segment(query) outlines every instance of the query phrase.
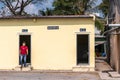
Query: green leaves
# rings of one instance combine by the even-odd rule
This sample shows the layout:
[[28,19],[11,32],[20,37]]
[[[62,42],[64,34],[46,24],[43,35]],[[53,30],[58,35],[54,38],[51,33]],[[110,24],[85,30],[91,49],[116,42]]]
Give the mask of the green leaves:
[[109,8],[109,0],[103,0],[103,2],[98,6],[101,11],[102,9],[102,11],[106,18],[107,14],[108,16]]
[[54,9],[54,14],[59,15],[69,15],[80,14],[80,7],[78,5],[80,0],[57,0],[53,3]]
[[95,23],[95,27],[97,27],[97,29],[103,32],[104,30],[104,21],[99,19],[100,18],[96,18]]
[[109,0],[103,0],[103,2],[98,6],[99,10],[101,10],[103,13],[105,17],[104,18],[104,20],[99,20],[101,19],[96,18],[95,24],[97,28],[103,32],[104,30],[105,23],[107,22],[105,19],[108,15],[109,9]]
[[55,0],[53,4],[54,8],[53,13],[55,15],[81,15],[85,14],[85,13],[88,9],[93,8],[91,7],[96,4],[94,3],[98,0]]

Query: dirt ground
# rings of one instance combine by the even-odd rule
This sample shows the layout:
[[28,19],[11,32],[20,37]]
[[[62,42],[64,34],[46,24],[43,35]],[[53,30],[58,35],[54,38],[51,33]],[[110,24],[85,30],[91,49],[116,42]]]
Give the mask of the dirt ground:
[[97,72],[87,73],[72,72],[10,72],[6,71],[8,72],[3,71],[1,72],[0,73],[0,80],[101,80]]

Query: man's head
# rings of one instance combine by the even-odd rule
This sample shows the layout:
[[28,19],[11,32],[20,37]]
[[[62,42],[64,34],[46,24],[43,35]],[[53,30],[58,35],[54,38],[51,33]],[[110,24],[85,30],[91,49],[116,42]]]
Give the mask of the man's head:
[[22,44],[24,47],[26,44],[25,40]]

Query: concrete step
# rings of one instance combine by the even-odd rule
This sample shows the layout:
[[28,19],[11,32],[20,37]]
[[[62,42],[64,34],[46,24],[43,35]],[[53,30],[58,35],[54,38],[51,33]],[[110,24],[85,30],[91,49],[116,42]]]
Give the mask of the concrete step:
[[16,71],[21,71],[22,69],[20,65],[17,66],[13,69]]
[[91,72],[96,70],[92,67],[87,67],[81,66],[83,67],[80,66],[76,66],[75,68],[74,66],[72,70],[75,72]]
[[[116,77],[112,77],[110,73],[107,73],[99,72],[99,75],[102,80],[120,80],[120,79],[117,75],[119,74],[116,75]],[[116,74],[115,72],[114,74]]]
[[21,67],[20,65],[14,68],[15,71],[31,71],[32,69],[31,65],[29,65],[26,67]]
[[22,71],[31,71],[32,70],[31,67],[22,67]]
[[114,78],[120,78],[120,74],[117,72],[108,72],[111,77]]
[[99,75],[102,80],[111,80],[112,79],[108,73],[99,72]]

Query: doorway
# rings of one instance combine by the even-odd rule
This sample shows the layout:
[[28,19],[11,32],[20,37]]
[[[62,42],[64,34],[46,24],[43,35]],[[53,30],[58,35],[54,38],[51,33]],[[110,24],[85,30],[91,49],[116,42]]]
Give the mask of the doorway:
[[77,65],[81,64],[85,64],[83,63],[88,64],[89,64],[89,35],[87,34],[78,34],[77,37]]
[[[28,53],[26,62],[27,64],[31,64],[31,35],[19,35],[19,49],[23,42],[26,42],[26,46],[28,46]],[[19,65],[20,63],[20,57],[19,59]]]

